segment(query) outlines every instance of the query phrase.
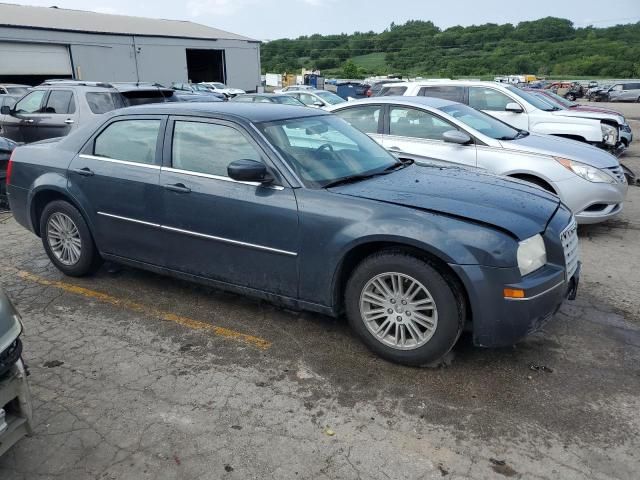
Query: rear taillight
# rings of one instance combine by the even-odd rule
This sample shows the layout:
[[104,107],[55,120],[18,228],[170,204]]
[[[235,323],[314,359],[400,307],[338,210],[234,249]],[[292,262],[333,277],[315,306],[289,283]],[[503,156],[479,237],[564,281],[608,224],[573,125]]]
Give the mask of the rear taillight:
[[11,175],[13,167],[13,157],[15,153],[15,149],[11,155],[7,166],[6,177],[6,185],[9,186],[10,182]]

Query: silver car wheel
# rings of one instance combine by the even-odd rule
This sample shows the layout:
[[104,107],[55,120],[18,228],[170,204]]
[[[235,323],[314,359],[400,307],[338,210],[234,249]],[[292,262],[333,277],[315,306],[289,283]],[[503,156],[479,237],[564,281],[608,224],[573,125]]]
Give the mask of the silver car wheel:
[[57,212],[51,215],[47,223],[47,237],[48,243],[56,259],[66,266],[70,266],[76,264],[80,259],[82,248],[82,243],[79,231],[77,227],[70,217],[63,213]]
[[425,286],[413,277],[401,273],[390,272],[380,274],[371,279],[363,288],[360,297],[360,310],[361,316],[367,328],[378,341],[392,348],[402,350],[412,350],[420,347],[427,343],[435,333],[438,321],[437,308],[432,296]]

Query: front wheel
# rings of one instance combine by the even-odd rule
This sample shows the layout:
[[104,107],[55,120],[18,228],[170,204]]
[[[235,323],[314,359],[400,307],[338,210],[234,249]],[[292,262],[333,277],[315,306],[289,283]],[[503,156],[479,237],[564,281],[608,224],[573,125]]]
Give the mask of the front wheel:
[[345,299],[347,316],[351,326],[370,349],[385,359],[406,365],[419,366],[436,362],[449,352],[456,342],[461,332],[464,319],[464,304],[456,295],[454,286],[430,264],[418,258],[402,252],[389,251],[376,254],[365,259],[357,266],[347,284]]
[[101,265],[101,258],[97,251],[91,234],[86,222],[78,210],[71,203],[61,200],[49,203],[44,209],[40,221],[40,233],[45,250],[53,264],[65,274],[71,276],[83,276],[93,272]]

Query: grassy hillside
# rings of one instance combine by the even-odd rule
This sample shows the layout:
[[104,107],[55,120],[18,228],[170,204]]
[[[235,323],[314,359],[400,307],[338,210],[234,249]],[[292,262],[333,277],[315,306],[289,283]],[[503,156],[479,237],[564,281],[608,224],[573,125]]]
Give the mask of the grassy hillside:
[[326,74],[339,75],[344,69],[352,76],[355,71],[358,76],[393,73],[412,75],[451,77],[467,76],[484,77],[498,74],[527,73],[549,76],[572,77],[606,77],[623,78],[640,77],[640,23],[601,28],[575,28],[569,20],[550,17],[517,24],[489,24],[465,27],[457,26],[442,30],[429,21],[409,21],[403,25],[392,24],[385,31],[322,36],[318,34],[291,39],[276,40],[263,44],[261,49],[263,72],[296,72],[302,67],[321,70]]

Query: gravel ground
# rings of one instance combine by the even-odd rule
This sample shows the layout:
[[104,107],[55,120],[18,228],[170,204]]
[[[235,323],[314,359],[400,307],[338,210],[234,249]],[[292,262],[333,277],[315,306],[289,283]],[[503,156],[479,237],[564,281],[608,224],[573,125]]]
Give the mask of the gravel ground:
[[[500,479],[637,479],[640,468],[640,271],[640,187],[630,187],[627,205],[620,218],[602,225],[580,228],[584,266],[578,301],[565,303],[553,323],[516,347],[496,350],[477,349],[463,336],[450,366],[438,369],[413,369],[390,364],[373,356],[356,340],[342,320],[284,310],[260,302],[136,270],[101,270],[94,278],[65,279],[47,260],[39,240],[18,226],[8,213],[0,214],[0,280],[25,316],[25,358],[31,369],[30,383],[34,399],[35,433],[0,458],[1,480],[80,479]],[[637,137],[640,133],[640,105],[614,105],[628,111]],[[622,160],[640,172],[638,141]]]

